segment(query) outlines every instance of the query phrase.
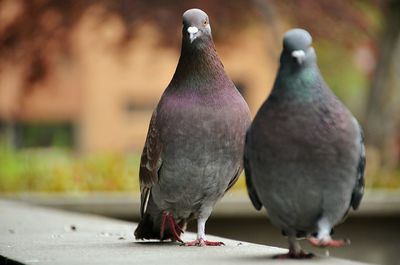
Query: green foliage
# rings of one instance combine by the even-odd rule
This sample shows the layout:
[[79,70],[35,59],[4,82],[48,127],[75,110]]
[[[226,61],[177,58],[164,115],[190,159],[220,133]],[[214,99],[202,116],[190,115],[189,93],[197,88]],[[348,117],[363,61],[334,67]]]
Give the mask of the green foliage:
[[[70,192],[74,193],[79,192],[98,191],[139,192],[139,182],[138,178],[140,157],[138,154],[129,155],[113,154],[101,154],[86,156],[77,156],[67,150],[54,148],[46,149],[34,149],[15,151],[4,144],[0,144],[0,192]],[[367,187],[372,188],[400,188],[400,169],[399,171],[371,176],[366,176]],[[242,191],[246,189],[244,176],[242,175],[232,189],[234,191]]]
[[17,129],[19,138],[18,145],[24,147],[39,147],[37,146],[46,147],[50,146],[55,147],[72,147],[74,143],[73,138],[73,128],[72,124],[64,123],[23,123],[21,124],[17,124]]
[[54,148],[48,149],[34,149],[18,151],[14,151],[5,144],[0,145],[0,192],[25,192],[29,191],[52,192],[69,192],[92,191],[120,191],[137,192],[139,188],[138,178],[139,160],[139,155],[131,155],[127,156],[106,154],[102,155],[81,156],[77,156],[66,150]]
[[399,189],[400,187],[400,169],[394,170],[396,171],[377,172],[373,174],[368,175],[366,179],[366,186],[381,189]]
[[328,41],[320,40],[314,44],[318,59],[318,64],[324,77],[326,82],[335,93],[350,109],[357,117],[362,112],[369,86],[369,81],[366,75],[358,69],[353,61],[353,55],[351,50],[344,47]]

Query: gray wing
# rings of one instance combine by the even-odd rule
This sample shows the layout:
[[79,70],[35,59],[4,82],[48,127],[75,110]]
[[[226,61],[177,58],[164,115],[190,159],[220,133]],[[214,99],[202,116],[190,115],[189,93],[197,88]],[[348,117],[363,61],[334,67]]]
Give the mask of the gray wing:
[[234,176],[233,177],[230,181],[226,190],[225,189],[225,193],[231,189],[237,181],[238,180],[243,169],[243,168],[242,164],[238,169]]
[[359,162],[357,168],[357,177],[356,184],[353,190],[351,200],[351,206],[355,211],[359,206],[364,193],[364,187],[365,183],[364,179],[364,175],[366,160],[365,154],[364,137],[363,132],[360,126],[357,121],[356,121],[358,128],[359,126],[360,136],[360,155]]
[[254,188],[252,181],[251,170],[247,154],[246,156],[248,146],[249,130],[246,134],[245,149],[244,156],[243,161],[244,159],[244,165],[245,177],[248,194],[253,205],[258,211],[262,208],[262,204]]
[[152,117],[150,121],[148,132],[143,150],[141,157],[139,173],[139,177],[141,194],[141,205],[140,209],[141,217],[146,211],[146,210],[151,191],[151,187],[158,182],[159,178],[159,170],[162,164],[161,153],[162,147],[158,129],[156,123],[157,108],[153,113]]

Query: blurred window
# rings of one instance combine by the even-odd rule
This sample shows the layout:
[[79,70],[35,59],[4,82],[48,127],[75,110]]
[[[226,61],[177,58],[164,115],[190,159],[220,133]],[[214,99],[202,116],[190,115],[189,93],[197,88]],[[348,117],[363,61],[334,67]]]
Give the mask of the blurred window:
[[15,127],[15,144],[17,148],[45,147],[52,147],[73,148],[75,143],[75,126],[71,123],[17,123]]
[[137,111],[141,111],[145,110],[145,111],[149,110],[149,111],[153,110],[156,105],[154,102],[147,100],[138,100],[132,97],[128,97],[123,100],[123,102],[122,106],[124,112],[129,114]]

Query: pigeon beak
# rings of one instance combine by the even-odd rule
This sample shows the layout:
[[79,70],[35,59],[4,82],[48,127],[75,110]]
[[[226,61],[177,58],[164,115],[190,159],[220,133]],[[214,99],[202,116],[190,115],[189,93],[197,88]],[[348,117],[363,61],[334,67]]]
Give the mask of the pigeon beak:
[[190,42],[192,43],[197,37],[199,30],[197,27],[193,26],[189,27],[188,27],[187,31],[189,34]]
[[295,58],[300,65],[302,64],[305,58],[305,56],[306,56],[304,51],[302,50],[294,50],[291,54],[293,58]]

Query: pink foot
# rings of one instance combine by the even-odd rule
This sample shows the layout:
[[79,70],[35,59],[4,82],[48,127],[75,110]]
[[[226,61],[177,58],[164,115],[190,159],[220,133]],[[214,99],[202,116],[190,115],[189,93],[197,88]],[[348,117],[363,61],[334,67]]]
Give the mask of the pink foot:
[[327,239],[329,240],[320,239],[313,237],[307,239],[310,243],[312,245],[315,247],[321,247],[319,248],[330,247],[341,247],[345,245],[349,245],[350,244],[350,240],[349,239],[339,240]]
[[171,230],[173,237],[172,241],[178,241],[182,243],[184,243],[182,239],[180,238],[180,234],[184,232],[183,231],[175,221],[173,215],[167,212],[163,212],[162,217],[160,229],[160,240],[162,241],[164,237],[164,233],[166,225],[166,221],[168,221],[169,227]]
[[289,252],[285,254],[283,254],[277,255],[272,258],[277,259],[310,259],[314,257],[314,254],[305,252],[302,249],[299,253],[295,253],[294,251],[289,250]]
[[182,246],[200,246],[198,247],[207,246],[221,246],[226,245],[222,242],[218,242],[209,241],[202,239],[198,239],[193,241],[192,241],[182,244]]

